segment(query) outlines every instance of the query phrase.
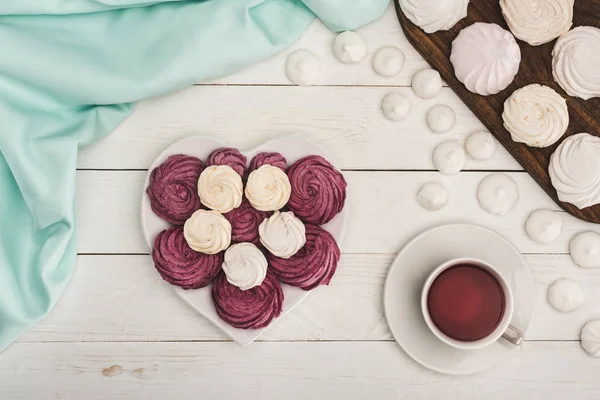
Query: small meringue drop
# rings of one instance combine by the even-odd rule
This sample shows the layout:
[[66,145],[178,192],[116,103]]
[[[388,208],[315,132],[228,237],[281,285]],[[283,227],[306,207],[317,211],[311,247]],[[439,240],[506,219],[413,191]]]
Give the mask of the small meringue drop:
[[485,96],[498,93],[508,87],[518,72],[521,59],[520,49],[512,34],[496,24],[477,22],[461,31],[452,44],[450,60],[453,65],[457,79],[464,84],[469,91]]
[[467,152],[473,159],[482,161],[491,159],[495,151],[496,147],[496,142],[492,134],[488,132],[482,131],[471,133],[468,137],[465,144]]
[[431,130],[437,133],[443,133],[447,132],[452,129],[455,125],[456,121],[456,115],[453,109],[446,105],[436,105],[429,110],[427,114],[427,122]]
[[489,213],[493,215],[504,216],[513,209],[519,198],[519,192],[516,182],[508,175],[499,173],[495,173],[489,175],[482,180],[478,188],[477,195],[478,201],[481,207]]
[[362,60],[366,54],[367,50],[367,46],[365,40],[357,33],[350,31],[345,31],[336,36],[333,46],[334,53],[341,62],[348,63],[356,63]]
[[583,292],[579,284],[569,279],[559,279],[552,284],[548,289],[547,299],[550,305],[558,311],[565,313],[571,312],[580,307],[583,302],[584,298]]
[[427,33],[432,33],[451,29],[456,23],[467,16],[467,11],[469,0],[399,0],[399,5],[403,12],[410,21],[421,28]]
[[456,174],[462,170],[465,164],[466,159],[463,147],[456,141],[451,140],[439,144],[434,151],[433,156],[433,161],[435,168],[439,170],[442,173],[448,175],[452,175]]
[[442,89],[443,83],[440,75],[438,71],[431,69],[424,69],[415,74],[412,79],[412,89],[418,97],[425,99],[431,99],[438,95]]
[[320,61],[316,55],[310,51],[305,49],[299,49],[290,54],[288,57],[286,65],[286,74],[289,80],[293,83],[300,86],[311,86],[317,83],[321,72]]
[[562,218],[559,213],[557,213],[551,210],[541,209],[532,212],[529,216],[526,222],[525,227],[527,234],[531,240],[538,243],[545,244],[554,242],[560,235],[562,230]]
[[528,43],[533,46],[537,46],[551,41],[565,33],[571,28],[573,21],[573,16],[574,0],[499,0],[503,15],[512,33],[518,38]]
[[600,268],[600,234],[593,231],[588,231],[577,234],[570,242],[570,253],[572,258],[575,263],[584,268]]
[[385,96],[383,100],[381,105],[383,113],[386,118],[390,120],[397,121],[404,119],[408,114],[410,110],[411,106],[410,100],[403,94],[398,92],[394,92]]
[[380,76],[391,77],[397,75],[403,67],[405,59],[404,53],[396,47],[392,46],[380,48],[373,57],[373,68]]
[[582,348],[591,356],[596,357],[600,357],[600,319],[596,319],[588,322],[583,328],[580,336]]
[[443,208],[447,203],[449,199],[449,195],[448,190],[443,184],[436,182],[427,182],[422,186],[417,195],[417,198],[421,206],[425,209],[433,211],[439,210]]

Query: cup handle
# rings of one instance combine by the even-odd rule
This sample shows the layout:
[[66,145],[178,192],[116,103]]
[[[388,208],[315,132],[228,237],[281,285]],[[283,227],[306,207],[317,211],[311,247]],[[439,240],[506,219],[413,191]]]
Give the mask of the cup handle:
[[518,329],[511,325],[509,325],[507,329],[502,336],[504,339],[517,346],[521,345],[524,338],[524,336],[522,332]]

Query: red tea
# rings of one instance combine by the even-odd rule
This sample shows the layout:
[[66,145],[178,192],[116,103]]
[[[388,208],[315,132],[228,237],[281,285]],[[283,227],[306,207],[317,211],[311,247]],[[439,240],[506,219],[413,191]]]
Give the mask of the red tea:
[[505,298],[504,291],[499,281],[490,273],[481,267],[471,264],[459,264],[449,268],[441,273],[433,282],[429,290],[427,301],[428,311],[433,322],[439,330],[449,337],[459,341],[474,341],[482,339],[490,335],[498,326],[503,318],[505,307]]

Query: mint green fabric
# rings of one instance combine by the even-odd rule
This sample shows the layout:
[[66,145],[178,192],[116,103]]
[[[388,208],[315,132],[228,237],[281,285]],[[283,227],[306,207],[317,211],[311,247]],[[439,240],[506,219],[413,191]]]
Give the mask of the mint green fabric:
[[266,58],[294,42],[310,25],[316,15],[334,31],[353,29],[381,15],[389,0],[215,0],[193,1],[93,0],[1,0],[0,5],[0,352],[43,317],[55,304],[67,285],[76,263],[75,194],[75,169],[78,149],[108,134],[131,112],[134,102],[173,91],[205,79],[225,75]]

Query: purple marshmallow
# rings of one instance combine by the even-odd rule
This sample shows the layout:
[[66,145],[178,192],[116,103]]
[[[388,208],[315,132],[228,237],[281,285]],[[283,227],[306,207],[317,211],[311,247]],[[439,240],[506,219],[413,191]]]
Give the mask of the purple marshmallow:
[[223,253],[213,254],[213,255],[196,252],[190,248],[185,239],[182,227],[172,227],[159,233],[155,239],[152,255],[156,268],[164,280],[174,285],[179,286],[185,289],[195,289],[207,286],[213,280],[220,270],[223,262]]
[[340,250],[335,240],[331,234],[322,228],[314,225],[306,225],[306,242],[303,248],[298,251],[295,255],[288,259],[279,258],[269,253],[267,256],[270,268],[277,277],[283,282],[293,286],[299,287],[305,290],[310,290],[320,285],[328,285],[336,271],[341,254]]
[[197,183],[200,175],[204,168],[202,161],[197,158],[180,154],[171,156],[163,163],[154,169],[151,174],[149,184],[147,191],[153,212],[158,216],[168,222],[175,225],[183,225],[188,218],[197,210],[200,209],[201,205],[197,190]]
[[233,285],[228,282],[224,273],[220,273],[217,277],[212,288],[212,297],[217,313],[221,319],[233,327],[241,329],[257,329],[262,328],[270,324],[272,320],[281,314],[283,299],[283,292],[280,283],[272,272],[268,271],[262,284],[253,288],[244,291]]
[[299,218],[307,223],[321,225],[330,221],[344,208],[347,184],[342,174],[326,160],[319,156],[309,156],[299,160],[292,165],[288,171],[288,175],[291,185],[291,196],[287,206]]

